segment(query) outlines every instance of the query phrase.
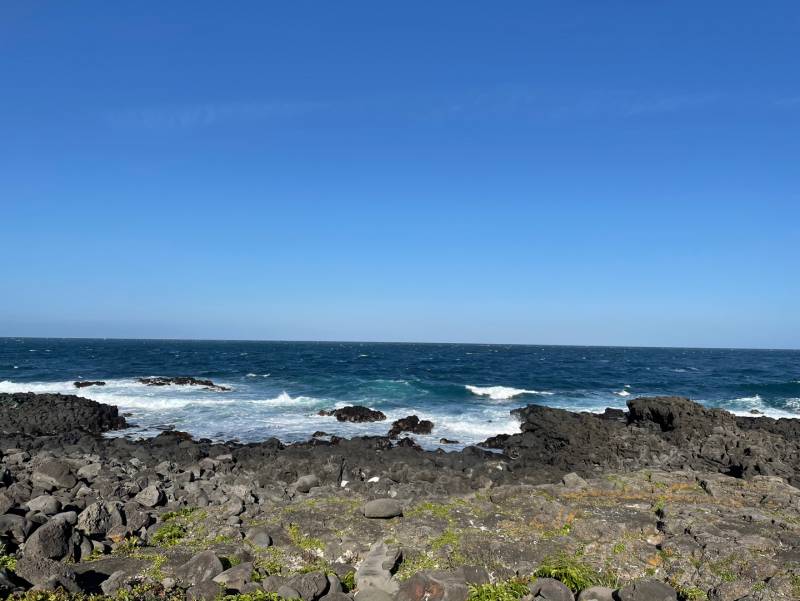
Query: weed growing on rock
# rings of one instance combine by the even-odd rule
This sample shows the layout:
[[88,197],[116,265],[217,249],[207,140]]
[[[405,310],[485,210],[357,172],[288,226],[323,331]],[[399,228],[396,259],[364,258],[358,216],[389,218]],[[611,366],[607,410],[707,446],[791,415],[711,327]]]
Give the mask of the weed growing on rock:
[[469,594],[468,601],[517,601],[529,593],[528,585],[520,581],[507,581],[494,584],[476,585],[469,586]]
[[324,549],[324,544],[322,540],[305,535],[300,530],[300,526],[292,522],[287,529],[289,537],[292,543],[301,549],[308,551],[320,551]]
[[589,587],[599,585],[616,586],[617,578],[611,573],[603,574],[599,573],[591,566],[575,558],[563,554],[547,558],[535,571],[534,576],[552,578],[560,581],[572,590],[577,592]]
[[171,521],[158,528],[152,537],[152,541],[156,546],[170,547],[174,546],[180,542],[187,534],[187,530],[185,526]]
[[251,593],[221,596],[218,601],[288,601],[281,597],[275,593],[258,590]]
[[404,558],[396,574],[396,578],[401,581],[408,579],[418,572],[425,570],[440,570],[442,566],[437,558],[425,553],[417,553]]
[[679,600],[682,601],[707,601],[708,597],[707,593],[701,589],[696,587],[679,587],[676,588]]
[[8,571],[13,572],[16,570],[17,560],[16,556],[0,553],[0,569],[7,569]]

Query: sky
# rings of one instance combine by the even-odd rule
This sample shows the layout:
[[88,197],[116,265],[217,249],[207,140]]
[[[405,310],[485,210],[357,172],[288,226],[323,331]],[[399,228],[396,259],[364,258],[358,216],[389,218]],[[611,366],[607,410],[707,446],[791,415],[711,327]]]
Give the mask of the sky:
[[800,348],[800,6],[795,2],[473,1],[401,2],[77,2],[6,0],[0,14],[0,336],[35,336],[484,342],[559,344]]

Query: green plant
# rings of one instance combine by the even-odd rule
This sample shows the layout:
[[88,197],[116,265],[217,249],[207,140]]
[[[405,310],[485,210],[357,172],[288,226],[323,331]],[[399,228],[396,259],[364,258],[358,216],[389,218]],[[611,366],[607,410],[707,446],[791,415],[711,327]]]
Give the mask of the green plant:
[[345,592],[349,592],[353,591],[356,587],[355,580],[355,571],[348,571],[341,579],[341,583]]
[[16,571],[17,559],[15,556],[2,553],[0,556],[0,569],[6,569],[11,572]]
[[443,567],[437,558],[425,553],[417,553],[404,558],[396,574],[397,580],[406,580],[418,572],[424,570],[437,570]]
[[708,599],[707,593],[698,587],[682,587],[677,587],[678,598],[682,601],[707,601]]
[[269,575],[275,575],[280,574],[285,564],[285,554],[283,550],[277,547],[267,547],[260,551],[254,562],[255,568],[264,571]]
[[217,601],[284,601],[284,598],[277,595],[277,593],[270,593],[260,590],[250,593],[220,596]]
[[[113,553],[117,555],[129,555],[134,552],[140,547],[142,546],[141,540],[134,536],[127,537],[114,548]],[[93,556],[98,551],[102,556],[102,551],[96,549],[92,553]]]
[[174,520],[180,518],[188,518],[198,510],[198,508],[192,507],[186,507],[178,510],[167,512],[161,515],[162,522],[166,522]]
[[626,545],[624,543],[620,542],[616,543],[612,548],[612,553],[617,554],[623,553],[626,549]]
[[519,581],[507,581],[494,584],[472,585],[469,588],[469,594],[468,601],[517,601],[530,592],[526,583]]
[[560,581],[573,591],[580,591],[591,586],[600,585],[616,585],[617,577],[610,573],[601,574],[589,565],[569,556],[562,554],[546,559],[535,571],[534,576],[552,578]]
[[293,523],[288,526],[287,530],[291,542],[300,548],[307,551],[322,550],[324,549],[324,544],[321,539],[311,537],[303,534],[300,530],[299,525]]
[[225,570],[229,569],[241,563],[241,559],[239,557],[231,556],[224,556],[220,557],[220,561],[223,566]]
[[170,547],[176,545],[187,533],[186,527],[182,525],[171,521],[158,528],[152,538],[152,542],[156,545],[166,547]]

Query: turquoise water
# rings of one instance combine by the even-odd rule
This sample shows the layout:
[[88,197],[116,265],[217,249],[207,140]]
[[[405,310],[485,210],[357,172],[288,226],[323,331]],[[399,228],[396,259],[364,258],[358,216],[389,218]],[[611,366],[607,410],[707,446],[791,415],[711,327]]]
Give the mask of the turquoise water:
[[[435,344],[178,341],[0,338],[0,392],[28,391],[74,393],[120,407],[137,426],[125,434],[152,435],[168,424],[197,436],[223,440],[259,441],[273,435],[285,441],[306,440],[316,429],[345,436],[386,433],[389,423],[343,424],[316,414],[319,409],[360,403],[384,411],[391,420],[414,413],[437,424],[432,435],[417,438],[424,446],[434,447],[442,437],[473,444],[500,432],[518,432],[518,423],[508,415],[511,408],[536,403],[575,410],[601,411],[607,407],[624,407],[625,399],[640,395],[678,394],[746,415],[754,409],[776,417],[800,416],[800,351]],[[194,387],[149,388],[135,381],[136,377],[182,375],[209,378],[233,389],[229,392],[213,392]],[[71,383],[78,379],[106,380],[106,387],[76,390]]]

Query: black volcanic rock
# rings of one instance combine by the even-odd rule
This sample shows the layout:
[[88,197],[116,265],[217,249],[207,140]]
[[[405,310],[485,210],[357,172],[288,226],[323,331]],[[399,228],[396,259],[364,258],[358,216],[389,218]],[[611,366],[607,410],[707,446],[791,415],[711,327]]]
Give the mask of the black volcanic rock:
[[349,406],[329,411],[320,410],[318,415],[323,416],[334,416],[339,422],[352,422],[357,423],[381,421],[386,420],[386,415],[380,411],[361,406]]
[[421,420],[415,414],[401,419],[394,421],[388,433],[388,437],[393,439],[398,437],[401,432],[409,432],[415,434],[430,434],[434,426],[433,422],[426,420]]
[[111,430],[125,428],[127,424],[124,418],[120,416],[117,407],[103,404],[74,395],[22,393],[0,394],[0,431],[20,433],[39,436],[80,431],[96,434]]
[[198,379],[193,377],[183,376],[178,377],[155,377],[139,378],[137,382],[150,386],[165,386],[169,385],[190,386],[201,386],[212,390],[221,391],[230,391],[230,388],[216,384],[212,381],[208,379]]
[[75,381],[73,384],[75,388],[83,388],[93,386],[105,386],[107,382],[101,381]]

